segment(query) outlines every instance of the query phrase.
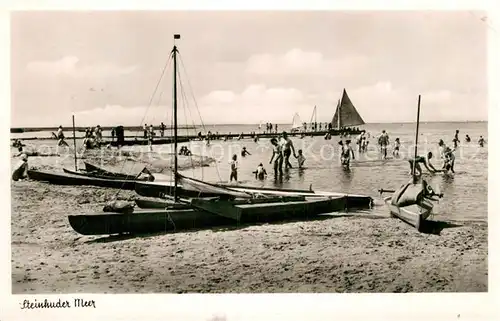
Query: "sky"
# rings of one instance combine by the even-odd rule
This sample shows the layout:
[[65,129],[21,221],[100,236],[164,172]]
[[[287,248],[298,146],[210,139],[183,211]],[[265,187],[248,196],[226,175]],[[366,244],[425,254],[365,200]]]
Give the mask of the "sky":
[[[317,106],[317,121],[328,122],[332,119],[337,102],[344,88],[366,123],[415,121],[418,95],[422,94],[421,121],[473,121],[488,120],[487,69],[487,25],[480,19],[485,15],[480,12],[460,11],[385,12],[381,11],[228,12],[163,11],[53,12],[12,12],[11,19],[11,127],[24,127],[71,125],[71,115],[75,115],[77,126],[140,125],[144,123],[172,123],[172,90],[173,64],[167,62],[174,43],[173,33],[181,33],[181,39],[176,41],[179,51],[179,124],[257,124],[263,121],[290,125],[294,114],[298,113],[303,121],[310,121],[314,106]],[[164,77],[158,82],[166,65]]]

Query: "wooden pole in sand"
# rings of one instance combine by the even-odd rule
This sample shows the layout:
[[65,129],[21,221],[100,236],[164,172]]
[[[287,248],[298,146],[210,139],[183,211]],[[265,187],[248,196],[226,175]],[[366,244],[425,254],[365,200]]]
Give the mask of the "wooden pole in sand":
[[419,126],[420,107],[421,99],[421,95],[419,95],[418,98],[417,118],[416,133],[415,148],[413,166],[412,172],[414,183],[416,179],[415,177],[416,171],[416,167],[417,149],[418,144]]
[[77,171],[77,159],[76,144],[75,127],[75,118],[73,114],[72,116],[73,132],[74,150],[74,157],[75,167],[75,171]]

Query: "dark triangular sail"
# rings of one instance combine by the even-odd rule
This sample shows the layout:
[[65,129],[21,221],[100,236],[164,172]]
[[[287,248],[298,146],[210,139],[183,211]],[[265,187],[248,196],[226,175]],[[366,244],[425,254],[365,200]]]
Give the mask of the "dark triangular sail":
[[335,114],[332,120],[332,124],[333,128],[337,128],[349,126],[356,126],[365,124],[364,120],[361,117],[352,103],[346,92],[344,88],[341,100],[338,102]]

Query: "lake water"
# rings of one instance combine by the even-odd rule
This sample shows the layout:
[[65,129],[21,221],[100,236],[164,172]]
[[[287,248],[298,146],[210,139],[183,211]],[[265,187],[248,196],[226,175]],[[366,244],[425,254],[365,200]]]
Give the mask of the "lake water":
[[[405,124],[368,124],[361,127],[372,135],[368,153],[359,156],[356,151],[356,160],[352,162],[350,171],[343,170],[339,163],[338,136],[328,140],[321,137],[292,138],[296,149],[302,149],[306,158],[305,170],[291,169],[286,171],[281,179],[275,179],[272,167],[269,163],[272,153],[271,145],[268,139],[262,139],[256,143],[252,139],[221,141],[214,141],[208,146],[203,142],[196,141],[182,144],[188,146],[194,154],[214,157],[217,161],[217,165],[185,171],[185,175],[211,181],[229,181],[229,162],[232,155],[237,153],[239,163],[238,178],[246,185],[307,189],[311,184],[314,190],[352,193],[368,195],[380,200],[377,190],[381,188],[395,189],[409,180],[409,165],[405,158],[414,152],[415,124]],[[436,206],[434,211],[440,220],[457,221],[487,221],[488,165],[488,145],[479,148],[477,141],[481,135],[488,141],[487,122],[471,122],[469,123],[421,123],[418,147],[420,156],[432,150],[438,157],[438,140],[443,139],[450,147],[456,129],[460,130],[461,143],[456,153],[455,176],[445,176],[441,174],[425,176],[430,184],[445,196]],[[401,142],[400,159],[381,160],[376,144],[376,137],[384,129],[388,132],[392,144],[397,136]],[[211,125],[204,127],[206,131],[225,133],[236,133],[258,131],[258,125]],[[55,141],[34,140],[24,142],[36,148],[55,149]],[[262,161],[268,173],[268,178],[263,182],[255,180],[253,172]],[[171,152],[171,145],[155,145],[153,151],[163,153]],[[42,137],[38,132],[37,133],[11,134],[12,138],[26,135]],[[240,152],[244,146],[252,154],[242,159]],[[374,213],[387,213],[387,208],[380,206],[373,209]],[[126,148],[134,151],[147,150],[146,146],[135,146]],[[192,134],[203,129],[182,130],[180,134]],[[441,162],[437,156],[433,163],[435,167],[441,167]],[[66,166],[72,162],[58,162],[56,167]],[[291,125],[278,125],[278,130],[286,129]],[[465,143],[465,133],[473,140],[469,143]],[[296,159],[291,156],[292,165],[296,166]],[[357,148],[352,137],[353,148]],[[76,143],[81,145],[81,140]]]

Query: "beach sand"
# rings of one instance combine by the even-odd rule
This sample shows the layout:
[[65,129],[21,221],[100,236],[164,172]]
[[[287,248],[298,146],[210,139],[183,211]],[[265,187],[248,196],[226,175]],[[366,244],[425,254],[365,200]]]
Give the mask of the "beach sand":
[[[67,215],[101,210],[104,203],[116,196],[116,190],[93,187],[56,186],[34,181],[20,181],[11,183],[12,195],[12,293],[136,293],[159,292],[181,293],[192,292],[417,292],[452,291],[467,292],[488,290],[487,247],[487,223],[457,223],[462,226],[443,229],[439,235],[419,233],[399,220],[388,217],[372,217],[368,214],[347,215],[325,220],[252,226],[236,229],[209,230],[130,238],[82,236],[73,231],[68,222]],[[132,200],[135,196],[134,192],[122,191],[119,197]]]

